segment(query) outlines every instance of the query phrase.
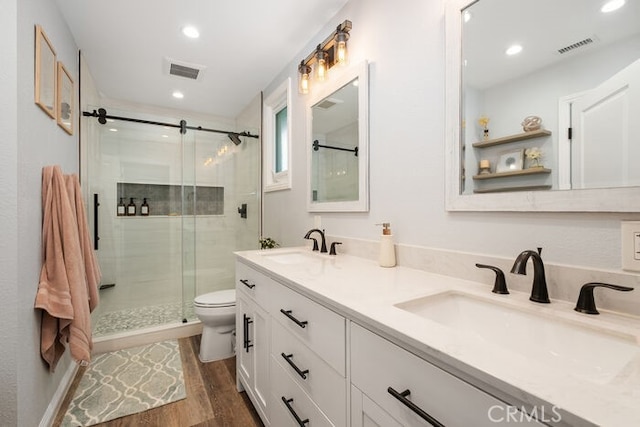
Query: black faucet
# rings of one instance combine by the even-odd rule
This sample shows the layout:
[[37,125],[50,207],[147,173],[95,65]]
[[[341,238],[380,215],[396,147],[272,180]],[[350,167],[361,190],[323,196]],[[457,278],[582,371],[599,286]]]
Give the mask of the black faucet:
[[[310,237],[313,232],[316,232],[320,234],[321,238],[321,247],[320,252],[323,253],[328,253],[326,244],[325,235],[323,231],[319,229],[312,229],[308,231],[304,237],[306,239],[313,239]],[[313,250],[316,251],[318,250],[317,244],[314,244],[314,246]]]
[[511,270],[511,273],[526,275],[526,267],[528,259],[531,257],[533,261],[534,273],[533,284],[530,299],[532,301],[540,303],[550,303],[547,287],[544,266],[541,256],[541,252],[542,248],[538,248],[538,252],[531,250],[526,250],[518,255]]
[[583,285],[581,288],[578,300],[574,310],[584,313],[597,315],[599,313],[596,307],[593,293],[594,287],[603,287],[619,291],[631,291],[635,288],[596,282],[591,282]]

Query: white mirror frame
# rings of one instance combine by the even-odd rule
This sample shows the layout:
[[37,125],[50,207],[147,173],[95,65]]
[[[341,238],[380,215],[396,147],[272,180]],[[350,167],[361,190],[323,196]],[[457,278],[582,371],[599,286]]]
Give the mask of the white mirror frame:
[[462,45],[462,10],[479,0],[448,0],[446,11],[446,109],[445,129],[446,149],[445,157],[446,167],[445,185],[446,197],[446,210],[451,211],[514,211],[569,212],[640,212],[640,187],[627,187],[596,189],[538,191],[529,191],[464,195],[460,191],[461,164],[460,139],[460,103],[462,87],[461,49]]
[[[366,60],[358,64],[350,65],[345,68],[338,66],[331,67],[327,82],[320,84],[312,84],[312,93],[308,100],[305,108],[307,117],[307,137],[305,141],[307,148],[307,211],[312,212],[365,212],[369,210],[369,137],[368,133],[369,125],[368,117],[369,103],[368,94],[369,90],[368,75],[368,64]],[[358,156],[358,200],[354,201],[328,202],[313,202],[312,197],[311,181],[312,163],[313,120],[312,107],[319,102],[356,78],[359,82],[358,89]]]

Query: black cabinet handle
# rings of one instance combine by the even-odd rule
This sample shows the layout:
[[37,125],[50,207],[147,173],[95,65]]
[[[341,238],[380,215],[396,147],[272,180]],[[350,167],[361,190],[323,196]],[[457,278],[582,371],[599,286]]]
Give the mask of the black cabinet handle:
[[310,371],[307,369],[303,371],[291,360],[293,356],[293,354],[286,355],[285,353],[281,353],[281,355],[297,373],[301,378],[306,380],[307,379],[307,375]]
[[422,418],[432,425],[436,427],[444,427],[444,425],[439,422],[407,398],[410,394],[410,390],[408,389],[400,393],[391,387],[388,387],[387,391],[390,394]]
[[239,281],[249,288],[251,289],[255,288],[256,285],[248,282],[250,281],[246,279],[240,279]]
[[284,396],[280,397],[285,404],[287,408],[292,415],[293,416],[300,427],[305,427],[305,424],[309,423],[309,419],[302,420],[297,414],[291,405],[292,401],[293,403],[293,398],[287,400]]
[[243,335],[244,341],[243,346],[245,350],[248,354],[249,348],[253,347],[249,338],[249,324],[253,323],[253,322],[250,317],[249,317],[245,314],[243,314]]
[[308,323],[308,321],[301,321],[296,318],[291,314],[292,312],[291,310],[287,310],[281,309],[280,312],[282,313],[295,323],[302,328],[305,328]]

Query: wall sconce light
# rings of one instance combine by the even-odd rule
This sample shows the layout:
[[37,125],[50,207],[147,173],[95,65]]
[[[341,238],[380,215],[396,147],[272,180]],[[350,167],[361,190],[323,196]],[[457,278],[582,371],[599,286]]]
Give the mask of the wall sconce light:
[[308,93],[310,80],[311,69],[311,65],[314,65],[314,78],[320,81],[325,80],[329,69],[336,64],[342,65],[347,63],[347,42],[349,38],[349,32],[352,28],[352,22],[346,19],[344,22],[337,26],[335,30],[304,59],[300,63],[298,68],[299,78],[299,93],[304,94]]

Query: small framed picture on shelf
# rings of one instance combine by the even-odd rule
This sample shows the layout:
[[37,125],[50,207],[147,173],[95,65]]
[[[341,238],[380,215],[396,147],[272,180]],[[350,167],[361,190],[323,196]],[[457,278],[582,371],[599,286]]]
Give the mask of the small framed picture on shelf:
[[496,167],[496,173],[502,173],[507,172],[518,171],[523,169],[524,159],[524,149],[518,149],[516,150],[511,150],[500,154]]

